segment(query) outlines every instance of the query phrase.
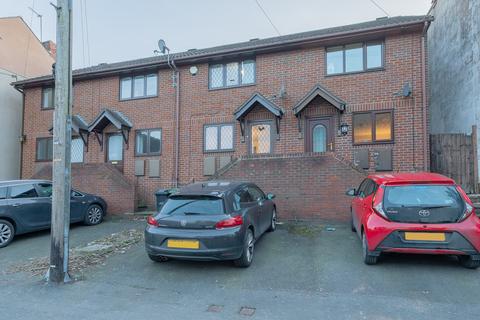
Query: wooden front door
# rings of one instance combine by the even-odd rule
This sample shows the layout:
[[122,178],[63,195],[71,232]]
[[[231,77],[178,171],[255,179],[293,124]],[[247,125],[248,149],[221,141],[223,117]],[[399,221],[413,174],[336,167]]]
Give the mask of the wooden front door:
[[332,118],[313,118],[307,119],[306,128],[306,152],[320,152],[333,151],[334,149],[333,139],[334,137],[333,133]]
[[123,171],[123,136],[119,133],[112,133],[107,135],[107,141],[106,146],[107,144],[106,153],[106,161],[114,165],[121,171]]

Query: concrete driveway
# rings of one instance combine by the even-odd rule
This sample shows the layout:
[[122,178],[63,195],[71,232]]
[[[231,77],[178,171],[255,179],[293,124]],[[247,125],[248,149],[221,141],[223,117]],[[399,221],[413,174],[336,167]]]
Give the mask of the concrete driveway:
[[[7,248],[0,250],[0,296],[2,315],[6,319],[130,319],[158,318],[163,319],[429,319],[475,319],[479,316],[480,272],[464,269],[458,265],[455,259],[447,257],[392,255],[385,257],[376,267],[362,264],[359,241],[346,225],[337,225],[335,231],[326,231],[324,226],[305,228],[301,226],[283,226],[274,233],[266,234],[257,244],[254,262],[249,269],[237,269],[227,262],[191,262],[173,261],[161,264],[152,262],[145,255],[143,244],[136,245],[123,254],[112,255],[104,264],[89,268],[83,280],[56,288],[44,284],[40,278],[21,273],[5,274],[6,266],[34,257],[48,254],[49,238],[48,232],[38,233],[20,238]],[[72,232],[72,246],[83,244],[111,233],[131,228],[143,229],[143,222],[115,219],[94,227],[73,227]]]

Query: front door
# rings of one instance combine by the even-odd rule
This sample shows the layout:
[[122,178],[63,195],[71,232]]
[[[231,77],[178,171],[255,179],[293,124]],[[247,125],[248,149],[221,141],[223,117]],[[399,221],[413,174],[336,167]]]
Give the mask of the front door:
[[107,140],[106,161],[114,165],[123,172],[123,136],[119,133],[115,133],[113,134],[107,134]]
[[332,131],[331,118],[316,118],[312,119],[307,119],[306,142],[306,152],[320,152],[333,151],[333,136]]
[[273,137],[274,133],[273,122],[267,121],[263,122],[252,122],[250,125],[249,136],[249,154],[268,154],[273,153],[273,144],[274,140]]

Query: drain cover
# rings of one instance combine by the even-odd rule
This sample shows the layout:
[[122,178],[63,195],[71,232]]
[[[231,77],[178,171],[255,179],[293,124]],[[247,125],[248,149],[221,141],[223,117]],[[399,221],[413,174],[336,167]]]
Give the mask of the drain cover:
[[207,310],[207,312],[211,312],[218,313],[222,311],[223,310],[223,306],[219,305],[210,305]]
[[253,316],[255,312],[256,309],[255,308],[247,307],[241,307],[240,311],[239,312],[240,315],[245,316]]

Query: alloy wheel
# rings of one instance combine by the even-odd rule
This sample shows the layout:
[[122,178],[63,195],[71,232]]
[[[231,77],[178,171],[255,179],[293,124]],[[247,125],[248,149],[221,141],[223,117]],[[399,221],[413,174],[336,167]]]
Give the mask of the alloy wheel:
[[252,261],[254,252],[254,238],[252,233],[250,232],[249,231],[247,238],[247,253],[246,251],[247,257],[246,255],[248,262]]
[[8,242],[12,236],[12,232],[11,228],[7,225],[2,223],[0,223],[0,245]]
[[276,223],[277,219],[276,214],[276,210],[274,209],[272,213],[271,229],[274,230],[276,227]]
[[96,224],[100,222],[103,214],[102,209],[96,206],[93,206],[89,209],[88,214],[88,221],[92,224]]

